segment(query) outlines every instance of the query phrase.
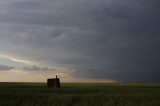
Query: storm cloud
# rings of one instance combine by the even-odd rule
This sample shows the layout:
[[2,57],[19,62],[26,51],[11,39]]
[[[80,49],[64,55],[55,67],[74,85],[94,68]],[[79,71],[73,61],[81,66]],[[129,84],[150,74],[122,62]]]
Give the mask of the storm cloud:
[[0,54],[8,54],[21,57],[35,62],[36,65],[28,70],[43,70],[37,65],[40,64],[46,66],[61,67],[65,68],[66,67],[74,71],[70,74],[75,77],[79,78],[108,79],[115,80],[121,82],[160,82],[160,45],[160,19],[159,8],[160,1],[156,0],[105,0],[66,0],[14,0],[1,0],[0,5]]
[[23,67],[22,69],[26,71],[54,71],[56,69],[52,68],[44,67],[42,68],[34,65],[30,67]]
[[8,71],[14,69],[14,67],[3,65],[0,64],[0,71]]

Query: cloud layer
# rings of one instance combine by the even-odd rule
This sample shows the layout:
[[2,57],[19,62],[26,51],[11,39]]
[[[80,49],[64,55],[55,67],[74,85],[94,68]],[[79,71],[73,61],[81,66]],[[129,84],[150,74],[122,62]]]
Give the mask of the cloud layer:
[[44,67],[42,68],[34,65],[30,67],[23,67],[22,69],[26,71],[54,71],[56,69],[52,68]]
[[14,69],[14,67],[7,66],[5,65],[1,65],[0,63],[0,71],[8,71]]
[[36,66],[26,69],[31,70],[43,70],[43,68],[38,68],[40,64],[45,67],[66,67],[74,71],[70,74],[75,77],[81,78],[104,79],[108,79],[126,82],[160,82],[159,73],[160,75],[160,59],[159,61],[160,53],[160,24],[159,5],[160,1],[156,0],[106,0],[78,0],[39,0],[1,0],[0,5],[0,54],[9,54],[35,62]]

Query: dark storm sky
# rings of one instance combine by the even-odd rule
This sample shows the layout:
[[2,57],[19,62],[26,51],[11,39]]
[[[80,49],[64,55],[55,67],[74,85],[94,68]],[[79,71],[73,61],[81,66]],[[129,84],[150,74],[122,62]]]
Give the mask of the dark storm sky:
[[[160,82],[160,0],[0,0],[0,54],[2,55],[0,61],[0,70],[11,70],[21,66],[19,69],[27,71],[31,70],[36,71],[55,71],[57,67],[61,67],[73,70],[66,74],[69,74],[80,79],[84,78],[99,79],[109,79],[122,82]],[[12,61],[11,56],[24,60],[33,61],[32,66],[24,65],[26,62],[18,61]],[[9,58],[12,64],[9,64]]]

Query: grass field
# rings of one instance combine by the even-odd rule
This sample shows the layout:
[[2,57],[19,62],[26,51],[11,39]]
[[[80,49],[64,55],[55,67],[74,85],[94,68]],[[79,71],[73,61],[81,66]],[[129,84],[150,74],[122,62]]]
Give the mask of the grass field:
[[99,84],[88,84],[78,83],[80,84],[72,83],[66,83],[62,84],[62,88],[58,89],[48,88],[47,89],[46,84],[42,83],[0,83],[0,106],[160,106],[160,85],[152,84]]

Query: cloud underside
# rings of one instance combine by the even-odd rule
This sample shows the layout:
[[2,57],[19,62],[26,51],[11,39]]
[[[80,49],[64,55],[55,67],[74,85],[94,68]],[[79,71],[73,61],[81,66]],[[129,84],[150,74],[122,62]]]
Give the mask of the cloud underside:
[[[104,79],[110,79],[127,82],[160,82],[160,59],[159,61],[160,53],[160,22],[159,5],[160,1],[156,0],[105,0],[82,0],[78,1],[72,0],[21,0],[2,0],[0,4],[0,54],[10,54],[34,61],[37,64],[42,64],[49,66],[66,67],[74,71],[70,74],[75,77],[79,78]],[[53,70],[46,68],[41,68],[37,65],[29,67],[24,67],[25,70]]]
[[56,69],[52,68],[44,67],[42,68],[34,65],[30,67],[22,67],[22,70],[29,71],[54,71]]
[[0,71],[8,71],[14,69],[14,67],[3,65],[0,64]]

